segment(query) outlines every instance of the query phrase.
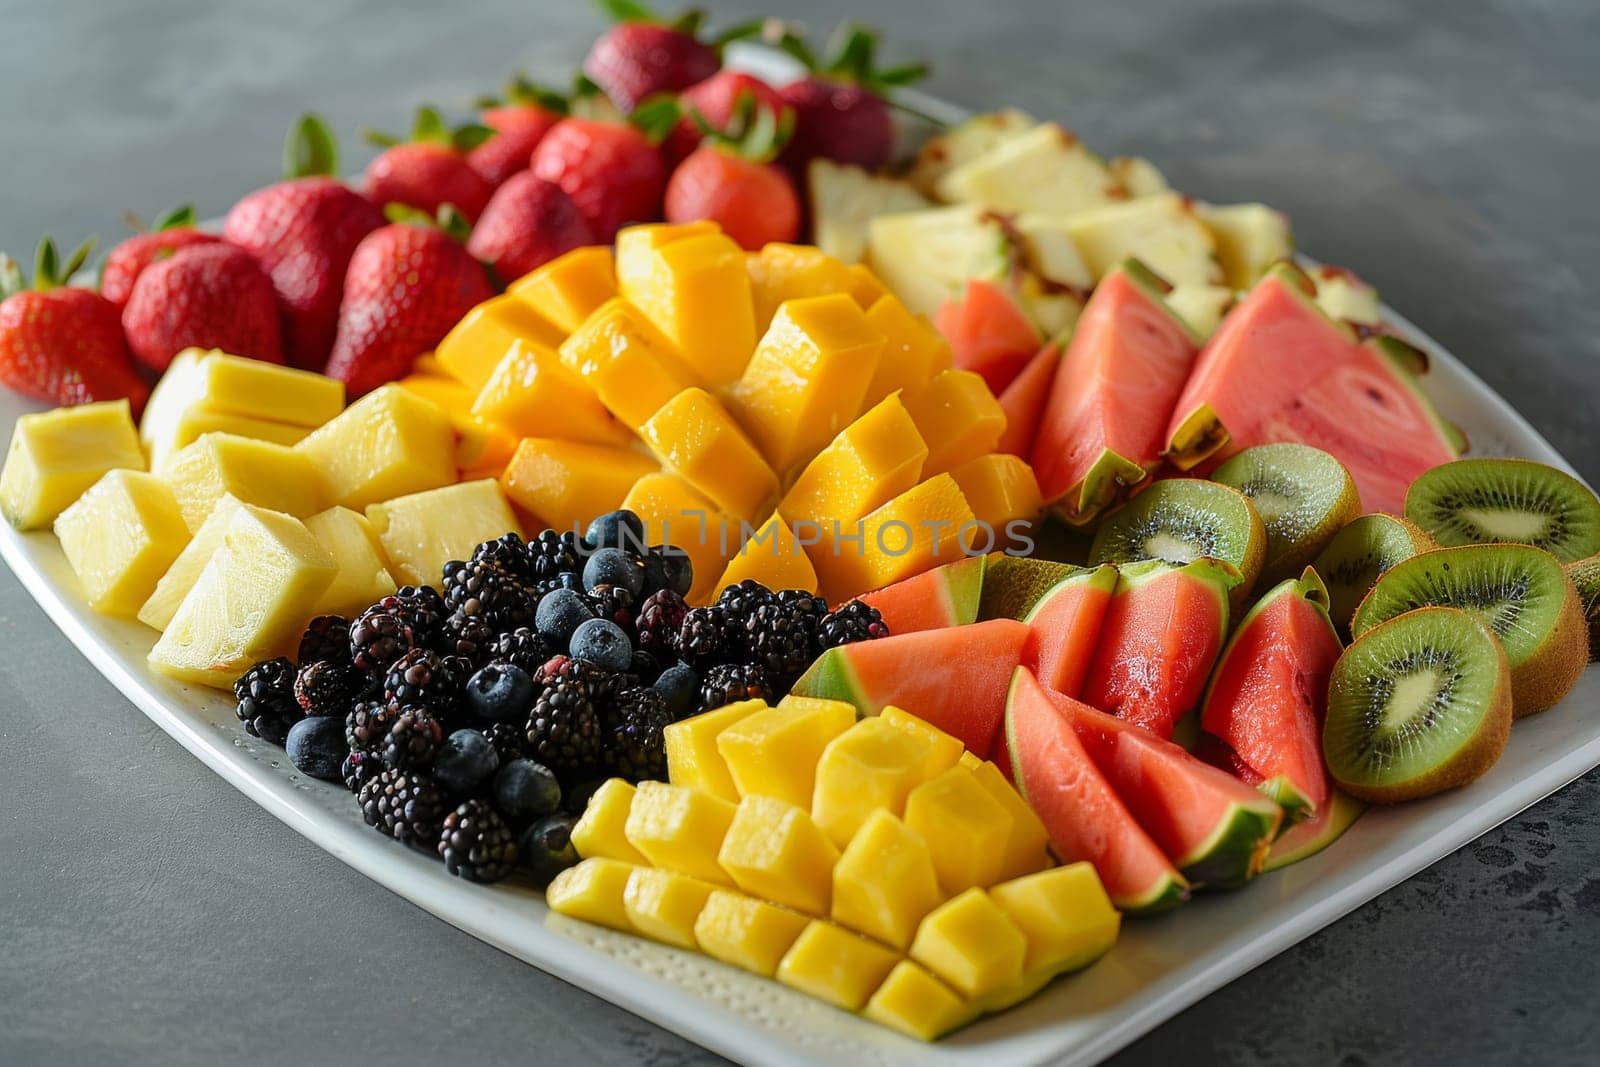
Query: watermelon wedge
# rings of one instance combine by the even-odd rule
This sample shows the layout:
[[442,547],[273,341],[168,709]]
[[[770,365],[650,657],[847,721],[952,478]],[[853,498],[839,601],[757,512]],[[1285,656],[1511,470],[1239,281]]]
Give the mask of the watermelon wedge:
[[1029,456],[1049,395],[1055,369],[1060,361],[1061,351],[1059,344],[1053,342],[1040,349],[997,398],[1007,418],[1006,429],[996,447],[996,451],[1025,457]]
[[977,620],[987,561],[986,556],[974,556],[961,559],[864,595],[858,598],[879,611],[892,634],[901,634],[970,624]]
[[1199,341],[1188,325],[1168,308],[1162,296],[1169,287],[1135,260],[1129,260],[1103,277],[1086,305],[1057,369],[1030,457],[1044,495],[1070,523],[1087,523],[1154,471],[1160,462],[1169,418],[1197,356]]
[[1004,716],[1007,689],[1030,631],[1027,625],[1014,620],[994,620],[970,625],[908,633],[835,647],[824,652],[795,684],[792,693],[848,701],[864,715],[874,715],[887,705],[898,706],[960,739],[975,755],[990,752]]
[[1015,784],[1048,831],[1052,849],[1063,863],[1091,861],[1117,909],[1125,911],[1153,911],[1179,904],[1189,894],[1186,880],[1139,824],[1088,755],[1076,731],[1054,702],[1063,698],[1051,696],[1025,668],[1018,668],[1011,682],[1005,710],[1005,733]]
[[1301,578],[1287,580],[1269,590],[1240,623],[1221,656],[1200,713],[1202,729],[1226,743],[1237,758],[1260,780],[1258,787],[1288,810],[1292,819],[1312,818],[1328,801],[1330,786],[1323,760],[1321,737],[1331,671],[1343,648],[1328,614],[1328,594],[1320,578],[1309,567]]
[[1366,804],[1334,788],[1325,807],[1309,819],[1290,826],[1272,845],[1267,855],[1263,871],[1279,869],[1318,853],[1343,834],[1367,808]]
[[1224,561],[1203,557],[1178,568],[1155,560],[1122,566],[1118,585],[1105,612],[1098,647],[1080,698],[1093,706],[1148,729],[1163,739],[1171,739],[1176,722],[1199,702],[1227,632],[1229,613],[1229,590],[1240,581],[1238,571]]
[[950,343],[955,368],[977,372],[998,397],[1038,351],[1042,340],[1039,330],[1015,299],[994,282],[975,278],[968,280],[962,297],[958,300],[947,299],[936,309],[934,324]]
[[1065,579],[1043,595],[1024,619],[1031,631],[1023,650],[1022,662],[1046,688],[1073,698],[1080,694],[1099,639],[1102,621],[1118,581],[1118,574],[1115,565],[1105,564],[1090,570],[1081,571]]

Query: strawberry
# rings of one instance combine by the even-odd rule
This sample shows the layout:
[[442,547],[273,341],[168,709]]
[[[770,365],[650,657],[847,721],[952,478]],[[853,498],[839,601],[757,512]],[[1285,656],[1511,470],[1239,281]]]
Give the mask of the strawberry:
[[894,155],[894,126],[885,94],[892,88],[913,83],[927,73],[923,65],[909,65],[880,71],[875,68],[876,37],[861,28],[846,25],[835,35],[839,42],[832,59],[822,64],[798,36],[786,35],[781,45],[806,64],[812,73],[779,89],[782,99],[796,111],[796,130],[782,161],[797,173],[802,173],[807,161],[819,157],[876,170],[887,166]]
[[596,241],[609,244],[623,224],[657,219],[666,175],[663,160],[650,134],[640,128],[641,123],[658,135],[678,117],[675,105],[640,107],[628,124],[569,117],[556,125],[533,151],[529,168],[535,176],[561,186],[589,222]]
[[191,205],[185,205],[159,218],[148,232],[140,225],[134,228],[142,231],[116,245],[108,255],[101,273],[101,295],[120,308],[125,304],[139,275],[150,263],[170,255],[180,248],[219,241],[217,236],[194,229],[195,212]]
[[648,97],[658,93],[675,92],[707,79],[721,67],[721,49],[727,42],[754,34],[762,26],[760,22],[742,24],[705,43],[698,38],[703,13],[692,10],[670,22],[662,21],[656,13],[636,0],[600,0],[599,6],[618,23],[594,42],[582,65],[584,75],[597,86],[625,113],[631,113]]
[[350,397],[360,396],[407,373],[418,355],[434,347],[471,308],[494,295],[483,268],[449,232],[425,223],[406,221],[388,224],[365,237],[352,255],[346,277],[336,339],[326,373],[345,382]]
[[14,260],[0,254],[0,383],[25,396],[61,406],[128,397],[137,416],[150,392],[131,362],[116,305],[90,289],[60,285],[84,265],[93,242],[81,246],[59,270],[56,249],[48,236],[40,244],[33,289],[26,288],[26,281]]
[[697,112],[715,129],[725,129],[734,118],[739,101],[747,93],[753,98],[757,108],[768,110],[776,117],[781,116],[787,106],[776,89],[752,75],[739,71],[724,69],[681,93],[678,100],[683,116],[663,143],[663,152],[670,163],[675,165],[701,144],[704,134],[690,116]]
[[284,352],[294,366],[321,371],[332,346],[345,273],[353,250],[362,238],[385,223],[382,213],[369,200],[330,176],[337,170],[337,148],[322,121],[308,114],[299,120],[286,145],[286,170],[289,179],[256,191],[239,201],[225,218],[223,239],[252,253],[271,280],[282,312]]
[[692,117],[704,132],[706,140],[673,171],[665,192],[665,219],[675,223],[710,218],[746,250],[757,250],[769,242],[794,242],[800,233],[800,206],[797,193],[786,172],[771,162],[792,132],[793,113],[785,108],[777,118],[767,107],[758,107],[753,93],[740,96],[732,121],[719,131],[697,112]]
[[489,182],[468,164],[465,153],[490,139],[494,130],[474,123],[451,130],[434,108],[419,108],[408,142],[370,130],[366,139],[387,148],[369,163],[364,173],[365,191],[369,199],[380,205],[398,203],[431,215],[448,203],[472,222],[478,217],[492,192]]
[[283,363],[280,317],[272,282],[249,251],[221,242],[183,248],[167,258],[154,263],[142,271],[122,312],[122,326],[135,359],[156,372],[164,371],[174,355],[189,347],[216,348],[232,354],[274,363]]
[[595,243],[593,231],[575,203],[561,187],[526,171],[513,175],[494,193],[465,246],[471,255],[491,265],[500,279],[516,279],[571,249]]
[[490,98],[480,101],[480,121],[494,133],[466,154],[466,163],[491,186],[497,188],[513,175],[527,168],[532,151],[549,131],[568,111],[568,101],[558,94],[540,88],[519,75],[508,85],[504,100]]

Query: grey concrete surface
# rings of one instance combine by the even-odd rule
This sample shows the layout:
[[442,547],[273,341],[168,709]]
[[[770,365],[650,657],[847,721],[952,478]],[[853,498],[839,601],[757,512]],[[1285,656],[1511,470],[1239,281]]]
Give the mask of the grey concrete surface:
[[[828,0],[787,11],[823,27],[848,14],[892,31],[891,55],[932,60],[932,91],[975,106],[1011,103],[1067,122],[1103,151],[1148,154],[1181,188],[1212,199],[1262,198],[1291,212],[1303,249],[1355,268],[1502,392],[1592,480],[1600,478],[1594,413],[1600,396],[1600,309],[1591,272],[1600,252],[1592,179],[1600,158],[1600,11],[1591,0],[1388,4],[1368,2],[961,3]],[[10,577],[0,578],[0,1063],[688,1063],[710,1058],[696,1048],[469,938],[370,883],[299,838],[184,753],[86,665]],[[321,109],[350,141],[358,123],[401,128],[416,102],[458,106],[520,66],[553,80],[572,68],[600,24],[587,5],[486,0],[472,3],[196,0],[2,0],[0,21],[0,248],[28,250],[39,234],[117,236],[124,209],[150,214],[187,199],[211,215],[274,175],[282,130],[306,106]],[[1592,999],[1600,964],[1600,775],[1591,775],[1180,1015],[1122,1053],[1118,1063],[1580,1063],[1600,1059],[1600,1020]],[[721,20],[759,12],[754,2],[712,4]]]

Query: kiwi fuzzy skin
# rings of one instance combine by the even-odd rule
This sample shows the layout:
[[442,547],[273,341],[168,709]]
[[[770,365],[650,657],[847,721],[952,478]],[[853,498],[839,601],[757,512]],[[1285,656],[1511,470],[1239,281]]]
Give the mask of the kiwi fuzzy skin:
[[1566,572],[1574,584],[1584,610],[1589,630],[1589,662],[1600,660],[1600,554],[1565,565]]

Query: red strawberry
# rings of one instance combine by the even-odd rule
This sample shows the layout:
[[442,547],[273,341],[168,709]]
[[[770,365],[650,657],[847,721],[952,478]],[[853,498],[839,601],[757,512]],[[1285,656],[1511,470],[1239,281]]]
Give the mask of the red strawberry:
[[468,164],[465,153],[485,142],[494,132],[486,126],[470,125],[451,130],[436,110],[426,107],[419,109],[408,141],[404,142],[385,134],[368,131],[368,140],[387,146],[367,167],[364,176],[366,195],[379,206],[397,202],[432,216],[445,204],[452,205],[471,222],[477,219],[492,192],[490,184]]
[[346,270],[352,253],[362,238],[385,223],[382,213],[368,199],[329,176],[337,167],[337,154],[330,134],[315,116],[304,116],[290,136],[289,151],[291,179],[269,186],[242,198],[228,214],[223,231],[225,240],[252,253],[271,279],[282,312],[284,348],[289,361],[298,367],[321,371],[332,345]]
[[657,219],[666,173],[660,152],[644,132],[630,124],[569,118],[556,125],[533,151],[529,166],[535,176],[559,185],[569,195],[590,224],[596,241],[609,243],[623,224]]
[[799,173],[810,159],[819,157],[876,170],[887,166],[894,154],[894,126],[885,94],[889,89],[919,80],[926,72],[922,65],[909,65],[880,71],[875,68],[876,38],[858,27],[843,26],[837,36],[840,40],[833,59],[821,65],[801,40],[791,35],[784,39],[783,46],[805,62],[813,73],[780,88],[780,96],[796,112],[796,130],[782,161]]
[[123,328],[134,356],[152,370],[163,372],[174,355],[188,347],[215,348],[237,355],[274,363],[283,363],[280,317],[272,283],[251,253],[224,242],[187,247],[149,266],[141,274],[122,313]]
[[25,396],[62,406],[128,397],[136,414],[141,410],[150,390],[130,361],[117,307],[90,289],[60,286],[60,279],[71,277],[84,263],[93,244],[87,242],[58,271],[55,244],[46,237],[40,246],[33,290],[25,288],[24,275],[11,258],[0,254],[0,383]]
[[111,250],[102,269],[100,294],[120,308],[125,304],[140,273],[152,262],[170,255],[180,248],[219,241],[217,236],[194,229],[195,212],[192,206],[185,205],[158,219],[151,229],[124,240]]
[[766,107],[757,107],[754,95],[746,94],[739,98],[733,120],[720,132],[698,115],[694,116],[707,139],[674,170],[665,192],[665,217],[669,223],[711,219],[746,250],[757,250],[769,242],[794,242],[800,233],[800,203],[789,175],[771,161],[792,131],[793,113],[785,108],[779,117]]
[[466,162],[491,186],[497,188],[513,175],[526,169],[533,150],[549,131],[568,111],[568,101],[558,94],[541,89],[519,75],[509,84],[504,101],[488,100],[481,102],[480,121],[494,133],[466,154]]
[[502,280],[514,280],[573,248],[595,243],[592,229],[569,195],[559,186],[526,171],[512,176],[495,192],[465,246],[469,254],[491,265]]
[[680,91],[709,77],[721,67],[721,46],[735,37],[750,35],[759,27],[759,23],[742,25],[708,43],[698,39],[702,13],[693,10],[671,22],[662,21],[652,10],[635,0],[601,0],[600,6],[618,23],[596,40],[583,63],[583,73],[625,113],[630,113],[648,97],[656,93]]
[[452,236],[430,225],[401,222],[387,225],[366,236],[352,256],[346,278],[337,335],[326,373],[345,382],[350,396],[360,396],[407,373],[418,355],[434,347],[471,308],[494,295],[483,268]]
[[681,93],[678,99],[683,115],[662,146],[669,163],[675,164],[699,146],[705,134],[690,116],[698,112],[711,127],[724,130],[734,119],[740,99],[747,94],[753,98],[757,108],[771,111],[775,118],[780,116],[787,107],[776,89],[752,75],[738,71],[724,69]]

